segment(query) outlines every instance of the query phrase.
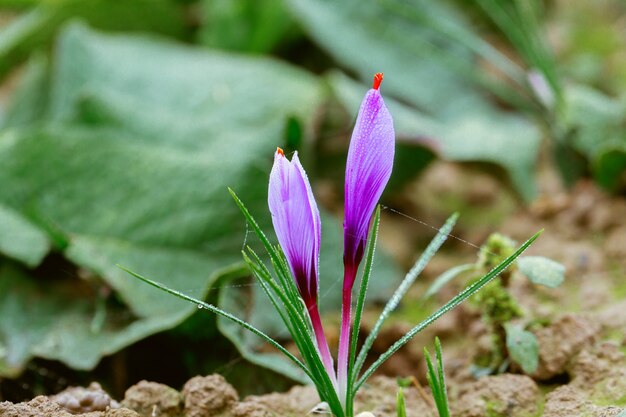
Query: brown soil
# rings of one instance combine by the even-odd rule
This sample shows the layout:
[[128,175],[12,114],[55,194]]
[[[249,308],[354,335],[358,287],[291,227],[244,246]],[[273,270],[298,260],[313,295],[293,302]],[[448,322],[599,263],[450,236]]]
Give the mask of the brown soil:
[[[626,404],[626,357],[616,342],[591,343],[598,336],[599,326],[590,326],[596,332],[588,331],[583,338],[568,330],[587,322],[585,317],[568,314],[540,333],[547,346],[552,345],[559,337],[564,346],[548,356],[542,353],[542,372],[566,374],[571,382],[555,388],[544,397],[538,381],[526,375],[506,374],[485,377],[475,380],[465,377],[450,379],[449,389],[452,414],[459,417],[530,416],[562,417],[567,416],[617,416]],[[240,400],[235,389],[219,374],[203,377],[197,376],[187,382],[181,392],[161,384],[143,381],[128,389],[120,405],[112,400],[95,384],[87,388],[71,388],[57,395],[49,397],[37,397],[29,402],[20,404],[0,403],[0,417],[28,416],[65,417],[75,416],[92,417],[245,417],[304,416],[315,407],[319,400],[313,386],[297,386],[284,393],[276,393],[260,396],[250,396]],[[356,398],[356,410],[370,412],[377,417],[396,417],[395,399],[398,388],[395,378],[380,376],[372,378]],[[419,390],[413,387],[405,389],[407,416],[436,417],[427,389]],[[563,339],[564,335],[574,335],[570,341]],[[537,371],[543,378],[548,374]]]

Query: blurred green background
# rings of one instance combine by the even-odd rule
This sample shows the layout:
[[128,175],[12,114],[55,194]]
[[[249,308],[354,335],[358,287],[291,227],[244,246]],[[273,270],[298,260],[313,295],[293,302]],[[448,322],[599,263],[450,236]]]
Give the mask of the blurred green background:
[[[326,312],[336,309],[342,245],[340,224],[344,159],[357,107],[375,72],[385,72],[382,90],[396,124],[398,144],[396,167],[383,203],[402,208],[409,200],[419,208],[422,199],[412,186],[426,167],[435,160],[453,161],[492,175],[508,191],[501,200],[523,205],[531,202],[541,193],[537,166],[551,166],[565,185],[590,177],[609,192],[623,194],[626,189],[626,4],[619,0],[477,0],[473,1],[379,0],[375,1],[279,0],[0,0],[0,399],[19,400],[99,377],[116,394],[143,377],[175,385],[198,373],[227,372],[243,393],[279,389],[302,376],[249,335],[129,277],[116,264],[238,313],[276,336],[284,335],[241,263],[240,250],[248,237],[245,224],[225,187],[232,186],[265,228],[270,224],[266,206],[267,177],[276,146],[299,151],[324,211],[321,297]],[[380,257],[372,297],[383,300],[401,276],[403,257],[396,252]]]

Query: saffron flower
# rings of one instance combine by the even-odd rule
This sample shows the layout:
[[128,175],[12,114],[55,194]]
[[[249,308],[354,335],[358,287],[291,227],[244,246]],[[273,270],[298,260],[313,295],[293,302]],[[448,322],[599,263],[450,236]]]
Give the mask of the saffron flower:
[[342,299],[342,319],[338,357],[338,381],[341,396],[345,396],[346,386],[350,337],[352,289],[355,281],[358,268],[363,258],[368,236],[370,222],[376,206],[391,175],[395,149],[395,135],[392,118],[379,91],[383,77],[383,73],[377,73],[374,77],[373,87],[367,92],[361,104],[352,136],[346,163],[344,209],[344,275]]
[[[318,310],[318,264],[321,240],[321,226],[320,215],[306,174],[295,152],[290,162],[279,147],[276,151],[268,189],[268,203],[275,232],[283,252],[270,242],[241,200],[229,189],[233,198],[264,247],[272,262],[273,274],[251,247],[242,249],[243,258],[285,324],[301,354],[300,359],[260,329],[217,306],[189,296],[123,268],[138,279],[227,319],[258,336],[280,351],[314,383],[322,402],[318,408],[337,417],[354,417],[354,399],[359,389],[381,365],[425,327],[472,295],[507,268],[542,232],[535,234],[510,256],[406,333],[364,370],[366,358],[386,318],[393,311],[423,268],[445,241],[458,216],[452,215],[438,232],[389,300],[357,354],[356,343],[373,262],[381,210],[374,211],[390,176],[394,157],[394,134],[393,121],[378,90],[384,76],[380,73],[375,75],[373,87],[366,94],[360,108],[351,141],[347,160],[345,186],[344,249],[343,257],[344,269],[342,316],[336,373]],[[365,254],[366,261],[361,278],[354,319],[351,312],[352,292],[358,270]]]
[[351,139],[346,166],[344,203],[345,207],[344,228],[344,266],[346,271],[344,284],[352,285],[359,265],[363,257],[371,219],[375,208],[391,175],[393,164],[395,148],[395,135],[392,118],[380,93],[379,88],[383,78],[383,73],[377,73],[374,78],[373,88],[366,93],[361,105]]
[[268,203],[275,232],[288,263],[300,295],[308,311],[316,338],[318,348],[328,374],[334,380],[335,373],[332,359],[324,333],[317,302],[318,298],[318,268],[321,239],[321,226],[320,215],[306,174],[295,152],[291,162],[286,158],[282,149],[277,148],[274,158],[274,164],[270,174],[268,193]]

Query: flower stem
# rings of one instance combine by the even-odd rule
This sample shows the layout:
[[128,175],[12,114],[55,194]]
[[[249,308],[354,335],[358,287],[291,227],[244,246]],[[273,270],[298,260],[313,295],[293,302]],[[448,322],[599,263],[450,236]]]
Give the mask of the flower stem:
[[339,339],[338,362],[337,376],[338,382],[340,400],[345,408],[347,399],[348,367],[350,344],[352,288],[355,280],[358,267],[353,267],[350,265],[344,265],[344,275],[342,301],[342,315],[340,335]]
[[315,335],[317,346],[325,368],[336,390],[337,388],[337,378],[335,373],[333,359],[331,355],[326,337],[324,331],[317,303],[314,303],[307,307]]

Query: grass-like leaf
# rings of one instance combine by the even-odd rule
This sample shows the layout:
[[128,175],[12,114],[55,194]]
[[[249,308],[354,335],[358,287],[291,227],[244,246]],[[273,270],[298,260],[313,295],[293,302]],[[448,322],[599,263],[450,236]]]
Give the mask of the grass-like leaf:
[[243,253],[244,259],[254,273],[270,301],[281,316],[295,343],[305,359],[305,362],[313,369],[317,369],[318,359],[321,364],[321,359],[317,350],[313,342],[313,336],[308,319],[302,314],[301,303],[299,299],[291,300],[279,286],[274,282],[269,271],[265,268],[260,259],[252,249],[248,248],[249,252],[253,256],[254,260],[250,259],[246,253]]
[[409,341],[418,333],[431,324],[440,317],[461,303],[479,290],[502,272],[536,240],[543,230],[541,230],[531,237],[510,256],[488,273],[476,281],[431,315],[413,328],[397,341],[385,352],[365,371],[363,375],[353,387],[355,393],[360,387],[384,362]]
[[406,417],[406,409],[404,393],[402,386],[398,388],[396,403],[397,417]]
[[462,45],[494,66],[514,84],[510,86],[485,74],[472,65],[472,60],[465,59],[463,54],[458,55],[445,50],[428,41],[426,37],[415,45],[422,51],[427,52],[428,57],[455,71],[459,75],[485,87],[495,95],[519,109],[523,110],[532,108],[533,104],[524,94],[523,88],[526,84],[526,75],[523,68],[473,31],[455,21],[437,13],[429,13],[409,2],[395,0],[380,2],[382,7],[389,13],[410,21],[424,30],[428,29],[437,37],[443,36],[458,45]]
[[198,307],[214,313],[234,322],[249,331],[260,337],[284,354],[289,359],[300,368],[313,380],[313,377],[309,369],[298,359],[276,341],[262,331],[237,317],[213,305],[185,294],[179,291],[170,288],[158,282],[152,280],[134,272],[120,265],[116,265],[121,269],[144,282],[170,294],[187,301],[193,303]]
[[424,350],[428,370],[427,377],[428,382],[440,417],[449,417],[450,413],[447,394],[442,356],[442,351],[441,344],[438,338],[435,338],[435,349],[437,368],[435,369],[431,359],[430,354],[426,348]]
[[478,3],[487,15],[500,29],[531,68],[539,69],[546,78],[557,98],[562,97],[562,90],[556,69],[554,58],[542,33],[538,17],[539,11],[537,7],[539,2],[526,0],[516,0],[504,2],[500,0],[478,0]]
[[356,377],[360,371],[373,344],[384,322],[399,303],[410,287],[432,258],[446,240],[458,218],[458,214],[456,213],[450,217],[432,240],[418,260],[407,274],[384,308],[372,330],[366,339],[359,353],[353,372]]
[[358,376],[354,369],[359,331],[363,309],[374,259],[380,221],[380,204],[376,209],[369,240],[367,245],[366,254],[366,259],[360,285],[352,328],[352,332],[350,346],[348,372],[348,389],[346,402],[348,415],[352,412],[353,398],[353,394],[350,388]]
[[[309,370],[308,374],[315,385],[321,398],[326,401],[333,412],[338,417],[342,417],[344,413],[334,385],[324,366],[309,325],[308,317],[304,312],[304,307],[282,250],[278,247],[273,246],[251,214],[233,190],[229,188],[229,192],[240,209],[246,220],[260,240],[269,256],[279,284],[273,280],[271,274],[257,255],[248,247],[248,251],[254,259],[244,256],[253,272],[262,284],[263,289],[276,309],[284,308],[285,317],[292,323],[287,326]],[[283,305],[278,303],[279,299]]]
[[263,245],[269,256],[275,269],[282,286],[292,299],[298,298],[298,292],[294,282],[291,278],[291,273],[282,255],[270,242],[256,221],[236,194],[231,188],[227,188],[232,197],[247,221]]

